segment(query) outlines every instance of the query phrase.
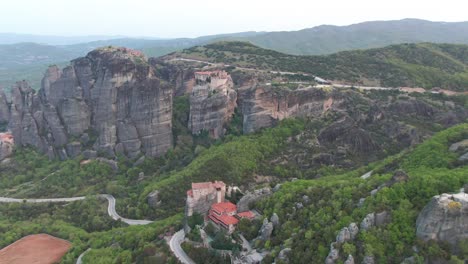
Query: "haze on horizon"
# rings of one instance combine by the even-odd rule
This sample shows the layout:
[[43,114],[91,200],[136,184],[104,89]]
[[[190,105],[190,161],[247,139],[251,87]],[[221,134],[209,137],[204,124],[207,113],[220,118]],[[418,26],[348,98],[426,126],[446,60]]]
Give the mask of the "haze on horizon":
[[11,33],[65,36],[86,36],[93,35],[172,38],[181,37],[193,37],[217,34],[250,31],[283,31],[298,30],[325,24],[336,25],[345,25],[374,20],[394,20],[406,18],[415,18],[436,21],[454,22],[467,20],[466,13],[468,3],[460,0],[447,0],[443,2],[432,0],[421,1],[395,0],[391,1],[359,0],[351,1],[329,0],[318,3],[308,0],[273,1],[269,0],[239,0],[230,2],[211,0],[185,1],[137,0],[82,0],[78,1],[64,0],[18,0],[3,2],[0,14],[0,33]]

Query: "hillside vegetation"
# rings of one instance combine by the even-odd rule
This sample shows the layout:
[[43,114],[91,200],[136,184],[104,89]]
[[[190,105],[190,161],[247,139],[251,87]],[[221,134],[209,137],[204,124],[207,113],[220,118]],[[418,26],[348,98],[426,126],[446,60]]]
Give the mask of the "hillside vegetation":
[[[468,136],[468,124],[462,124],[439,133],[411,151],[394,156],[355,171],[339,175],[330,176],[315,180],[300,180],[282,185],[280,190],[271,197],[258,205],[267,217],[277,212],[282,226],[275,231],[273,237],[263,245],[257,245],[270,250],[275,257],[283,247],[291,247],[290,263],[300,263],[306,259],[313,263],[323,263],[329,251],[329,244],[334,242],[339,230],[353,222],[359,224],[368,213],[387,211],[391,216],[391,221],[387,224],[364,231],[360,231],[356,239],[340,245],[343,262],[349,254],[353,255],[356,263],[361,263],[365,256],[374,256],[376,263],[401,263],[405,258],[414,256],[417,261],[440,259],[444,263],[451,259],[455,263],[468,258],[467,242],[460,242],[460,250],[458,256],[452,255],[448,246],[442,243],[438,244],[434,242],[425,243],[417,239],[415,222],[419,213],[435,194],[457,192],[468,180],[468,165],[459,164],[456,155],[448,150],[450,145]],[[390,184],[392,175],[399,170],[407,172],[409,180]],[[375,171],[369,180],[363,179],[358,176],[369,170]],[[386,183],[386,187],[381,188],[374,196],[370,194],[372,190]],[[361,198],[366,198],[363,204],[359,206]],[[413,252],[413,245],[417,246],[418,252]],[[299,202],[305,207],[296,209]],[[304,196],[309,198],[305,203]]]
[[297,56],[280,53],[275,51],[261,48],[247,42],[219,42],[203,46],[198,46],[170,55],[229,64],[235,66],[277,71],[299,72],[316,75],[323,78],[357,84],[393,87],[406,86],[430,88],[439,87],[459,91],[468,91],[468,46],[464,45],[423,43],[419,44],[403,44],[374,49],[365,50],[347,51],[325,56]]

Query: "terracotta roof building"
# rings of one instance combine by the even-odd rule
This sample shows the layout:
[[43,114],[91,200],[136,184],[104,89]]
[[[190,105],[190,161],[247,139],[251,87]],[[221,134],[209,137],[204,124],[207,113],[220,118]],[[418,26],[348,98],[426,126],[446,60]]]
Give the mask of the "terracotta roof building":
[[221,203],[217,203],[212,205],[208,216],[211,221],[227,230],[230,234],[235,230],[235,226],[239,220],[235,216],[237,213],[237,206],[230,202],[225,202]]

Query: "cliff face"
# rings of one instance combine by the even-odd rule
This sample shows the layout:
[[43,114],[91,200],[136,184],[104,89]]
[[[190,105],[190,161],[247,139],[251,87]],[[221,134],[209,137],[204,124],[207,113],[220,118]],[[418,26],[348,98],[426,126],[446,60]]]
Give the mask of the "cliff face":
[[424,240],[429,240],[433,239],[439,241],[444,241],[454,245],[460,240],[468,238],[468,234],[466,232],[468,229],[468,194],[462,193],[456,194],[444,194],[433,197],[431,201],[426,205],[419,215],[416,223],[417,229],[417,237]]
[[65,158],[78,155],[85,148],[92,148],[109,156],[121,154],[133,157],[143,154],[150,156],[158,156],[166,152],[172,145],[172,89],[155,75],[155,69],[147,63],[147,59],[141,53],[123,48],[103,48],[91,52],[85,57],[74,60],[71,65],[61,70],[56,65],[49,68],[42,82],[42,86],[37,95],[25,82],[18,83],[13,89],[10,126],[17,144],[22,146],[31,145],[50,155]]
[[244,133],[252,133],[262,128],[274,126],[280,120],[290,117],[319,116],[333,107],[339,105],[340,101],[335,100],[325,91],[318,89],[311,89],[283,90],[279,91],[270,86],[255,86],[242,92],[241,97],[243,118],[243,129]]
[[0,128],[2,123],[3,125],[9,121],[9,115],[10,115],[6,97],[4,92],[1,89],[0,91]]
[[203,131],[207,131],[211,137],[216,138],[224,135],[224,125],[230,121],[237,105],[237,93],[233,88],[234,85],[230,76],[225,71],[213,71],[211,72],[195,72],[195,80],[196,84],[193,88],[190,98],[190,108],[189,127],[193,134],[198,134]]

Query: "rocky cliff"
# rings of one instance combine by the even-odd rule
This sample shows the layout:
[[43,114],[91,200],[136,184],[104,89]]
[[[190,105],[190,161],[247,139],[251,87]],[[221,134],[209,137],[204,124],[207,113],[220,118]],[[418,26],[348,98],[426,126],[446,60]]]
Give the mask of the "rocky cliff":
[[43,79],[41,88],[37,94],[24,82],[20,82],[13,88],[10,125],[16,144],[22,146],[31,145],[53,157],[67,158],[79,155],[83,149],[90,148],[111,157],[120,154],[133,158],[143,154],[149,156],[158,156],[166,152],[172,145],[172,88],[156,76],[154,68],[148,64],[147,58],[139,52],[124,48],[105,47],[92,51],[85,57],[76,59],[63,69],[53,66],[48,69]]
[[204,72],[195,72],[195,80],[196,84],[193,88],[190,98],[190,108],[189,127],[193,134],[198,134],[203,131],[207,131],[211,137],[218,138],[224,134],[224,125],[230,121],[237,105],[237,93],[233,88],[234,85],[230,75],[223,71],[206,71]]
[[243,129],[244,133],[250,133],[266,127],[271,127],[281,120],[290,117],[319,116],[333,107],[340,104],[326,92],[320,89],[316,89],[300,88],[295,90],[291,90],[272,87],[271,85],[266,85],[262,86],[255,86],[242,92],[242,97]]
[[468,235],[466,231],[468,228],[468,194],[462,193],[456,194],[444,194],[433,197],[431,201],[426,205],[419,215],[416,222],[418,238],[425,240],[431,240],[444,241],[454,245],[460,240],[464,239],[468,239]]
[[4,124],[8,123],[9,119],[9,115],[10,115],[6,97],[4,92],[2,91],[4,90],[0,90],[0,131],[2,131],[2,125],[5,126]]

